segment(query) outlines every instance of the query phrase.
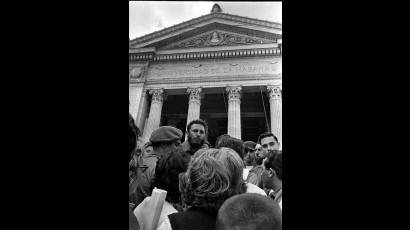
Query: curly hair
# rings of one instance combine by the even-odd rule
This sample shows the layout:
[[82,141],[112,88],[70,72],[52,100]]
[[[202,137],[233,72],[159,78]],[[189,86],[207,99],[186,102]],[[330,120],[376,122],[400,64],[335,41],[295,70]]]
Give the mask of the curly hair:
[[197,120],[193,120],[188,123],[186,132],[189,133],[190,130],[192,125],[194,124],[198,124],[204,126],[205,132],[206,135],[208,132],[208,126],[206,122],[207,121],[205,121],[201,119],[195,119]]
[[243,230],[247,229],[270,230],[282,230],[282,213],[278,204],[272,199],[267,196],[263,196],[259,194],[246,193],[234,196],[225,201],[219,210],[215,226],[215,230]]
[[216,145],[215,148],[227,147],[232,149],[238,153],[241,159],[243,159],[245,153],[245,149],[244,142],[241,140],[240,139],[229,136],[223,136]]
[[189,160],[185,155],[186,155],[185,151],[181,148],[178,148],[168,154],[167,154],[159,159],[156,164],[155,173],[153,180],[153,186],[167,191],[166,201],[177,204],[181,202],[179,188],[179,174],[187,171]]
[[205,211],[217,212],[218,210],[225,200],[234,195],[244,193],[246,190],[246,186],[243,180],[242,175],[244,165],[242,160],[236,152],[228,148],[215,149],[211,148],[198,150],[191,159],[186,173],[180,175],[180,182],[179,187],[183,204],[201,209]]

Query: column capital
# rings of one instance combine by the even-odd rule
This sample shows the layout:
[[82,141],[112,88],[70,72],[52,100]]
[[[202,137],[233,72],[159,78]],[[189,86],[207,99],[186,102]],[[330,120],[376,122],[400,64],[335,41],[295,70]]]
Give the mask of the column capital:
[[280,85],[268,85],[267,88],[270,101],[271,100],[281,99],[282,91],[282,86]]
[[164,90],[162,89],[150,89],[148,93],[152,95],[152,103],[157,102],[158,102],[162,103],[163,101],[164,94]]
[[186,92],[187,92],[188,95],[189,93],[189,102],[195,102],[199,104],[200,104],[201,100],[201,95],[202,89],[201,87],[193,88],[189,87]]
[[226,87],[226,90],[228,94],[228,101],[231,101],[236,100],[240,101],[241,97],[241,93],[242,87],[240,86],[230,86]]

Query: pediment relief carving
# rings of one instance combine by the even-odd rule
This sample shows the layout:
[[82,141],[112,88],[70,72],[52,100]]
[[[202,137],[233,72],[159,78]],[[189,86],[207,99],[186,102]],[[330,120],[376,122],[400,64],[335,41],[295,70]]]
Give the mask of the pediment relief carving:
[[224,31],[218,31],[216,30],[177,42],[167,45],[160,49],[174,49],[197,48],[218,46],[230,46],[252,44],[269,44],[275,42],[271,40],[262,38],[246,36],[246,35],[237,34]]
[[137,80],[142,81],[144,78],[145,67],[143,66],[130,66],[129,69],[129,79]]

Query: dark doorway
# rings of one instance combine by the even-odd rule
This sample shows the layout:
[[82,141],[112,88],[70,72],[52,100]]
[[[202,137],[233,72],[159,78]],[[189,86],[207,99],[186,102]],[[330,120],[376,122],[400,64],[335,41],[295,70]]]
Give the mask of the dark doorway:
[[227,101],[226,95],[223,95],[222,87],[219,93],[214,93],[206,94],[202,101],[201,108],[200,117],[206,121],[208,125],[208,140],[212,147],[216,146],[215,145],[216,138],[221,135],[227,133]]
[[183,137],[181,141],[184,141],[188,109],[188,99],[187,95],[169,95],[164,102],[162,110],[160,127],[161,126],[165,126],[166,125],[175,127],[179,129],[183,132]]
[[241,101],[241,137],[243,141],[252,141],[257,142],[258,136],[262,133],[268,131],[270,126],[270,105],[267,97],[265,92],[248,92],[247,93],[245,89],[242,94]]

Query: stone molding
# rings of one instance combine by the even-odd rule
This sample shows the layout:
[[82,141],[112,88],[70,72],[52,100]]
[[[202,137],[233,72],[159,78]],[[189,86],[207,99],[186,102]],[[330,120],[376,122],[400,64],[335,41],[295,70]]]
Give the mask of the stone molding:
[[152,61],[156,62],[180,60],[190,60],[205,59],[209,59],[239,57],[267,56],[279,56],[283,53],[280,48],[264,48],[260,49],[253,49],[235,50],[211,51],[203,52],[187,53],[165,54],[155,55],[133,54],[129,54],[129,61]]
[[133,39],[130,43],[130,46],[134,46],[134,45],[142,43],[146,41],[154,39],[159,37],[188,27],[211,19],[216,18],[224,19],[247,24],[261,26],[269,28],[282,30],[282,24],[268,21],[250,18],[234,15],[223,13],[212,13],[196,18],[190,20],[155,32],[148,34],[138,38]]
[[189,88],[188,87],[187,92],[189,95],[189,103],[193,102],[199,104],[200,106],[201,102],[201,96],[202,88],[198,87],[200,88]]
[[269,99],[272,100],[277,100],[281,99],[282,89],[282,87],[281,86],[277,86],[269,85],[268,84],[267,89],[269,95]]
[[177,79],[177,78],[162,80],[158,79],[151,81],[146,81],[145,87],[154,89],[158,88],[175,89],[182,88],[186,88],[187,84],[188,84],[192,87],[212,88],[215,87],[225,87],[231,85],[253,86],[266,86],[266,84],[278,84],[282,81],[281,74],[276,75],[250,76],[225,76],[223,81],[220,80],[220,76],[208,78],[198,78],[194,79],[190,78]]
[[226,90],[228,94],[228,100],[229,102],[234,101],[238,101],[240,102],[241,97],[241,93],[242,87],[240,86],[229,86],[225,88],[227,89]]

